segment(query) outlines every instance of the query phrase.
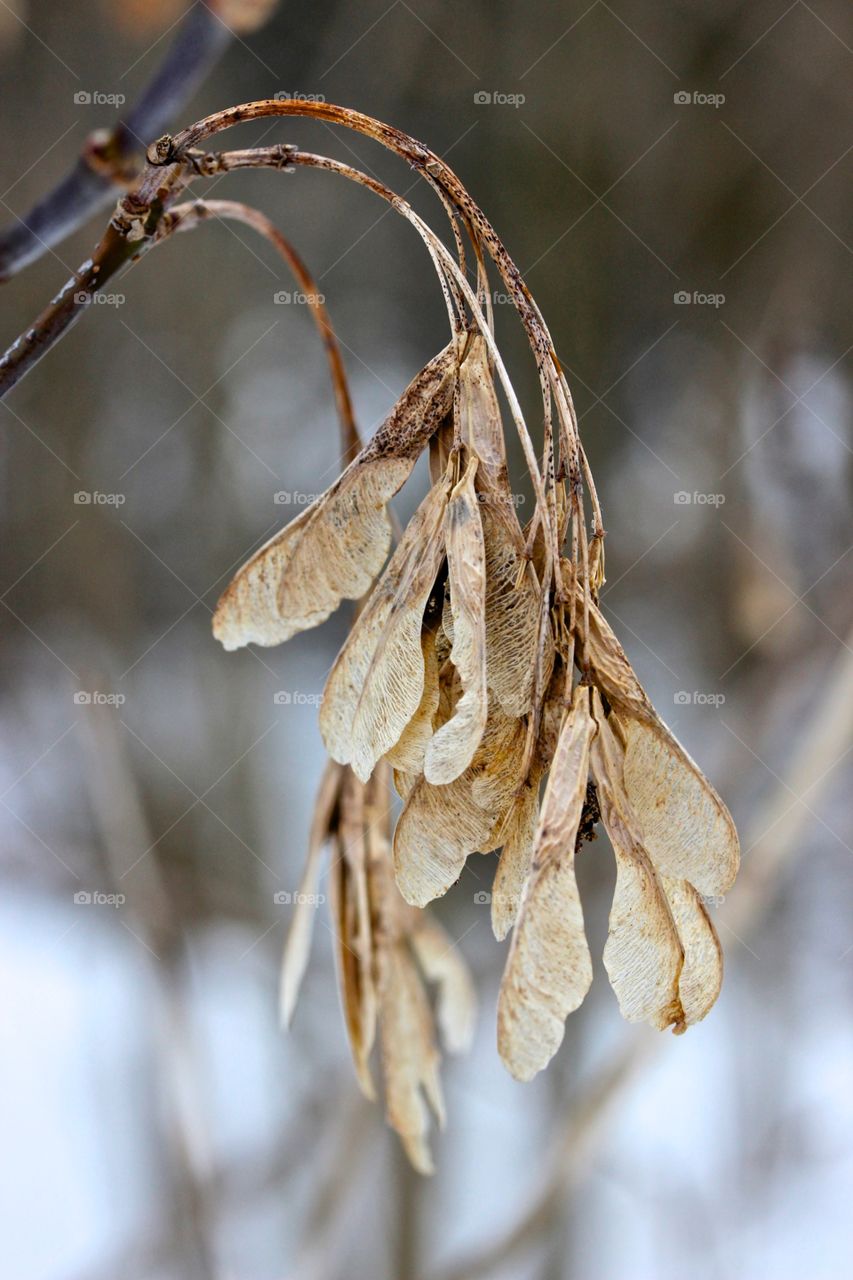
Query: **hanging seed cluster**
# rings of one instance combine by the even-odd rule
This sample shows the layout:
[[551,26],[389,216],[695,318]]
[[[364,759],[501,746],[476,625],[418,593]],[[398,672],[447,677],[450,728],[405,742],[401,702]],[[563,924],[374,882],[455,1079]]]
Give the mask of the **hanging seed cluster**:
[[[566,1016],[582,1003],[593,976],[575,875],[576,846],[593,804],[615,852],[617,876],[604,963],[624,1017],[680,1032],[705,1016],[718,995],[722,974],[721,949],[702,898],[727,892],[739,864],[736,833],[722,801],[655,712],[575,563],[561,556],[559,584],[538,523],[522,529],[508,479],[501,416],[483,336],[469,333],[454,340],[417,375],[371,441],[324,495],[268,543],[238,573],[215,610],[214,633],[229,650],[250,643],[273,645],[325,620],[345,600],[367,598],[328,678],[320,713],[321,734],[333,762],[320,791],[305,883],[306,902],[316,888],[320,850],[330,844],[332,890],[345,1012],[359,1081],[373,1095],[368,1059],[379,1026],[389,1114],[417,1168],[429,1169],[425,1100],[442,1119],[435,1031],[424,983],[439,982],[439,1017],[449,1049],[465,1047],[474,1001],[465,967],[440,926],[422,908],[456,884],[470,855],[501,850],[491,897],[494,935],[513,933],[498,1005],[498,1051],[513,1075],[527,1081],[547,1064],[561,1043]],[[387,506],[427,449],[433,484],[393,552]],[[307,952],[311,907],[302,907],[293,928],[283,995],[289,1020]],[[403,806],[392,837],[390,829],[389,770]],[[560,484],[550,504],[558,519],[568,506]]]
[[[326,620],[344,601],[359,601],[354,623],[328,677],[319,725],[331,761],[319,793],[303,886],[307,899],[316,891],[322,853],[328,848],[343,1004],[358,1080],[372,1097],[371,1051],[380,1042],[388,1117],[417,1168],[430,1171],[430,1114],[443,1121],[438,1048],[464,1049],[473,1025],[474,993],[463,961],[427,908],[458,881],[471,855],[499,852],[490,905],[496,938],[511,936],[497,1010],[499,1054],[517,1080],[530,1080],[558,1051],[567,1016],[581,1004],[592,982],[592,966],[575,872],[576,853],[603,825],[616,858],[616,880],[603,961],[624,1018],[680,1033],[707,1015],[721,988],[723,955],[704,901],[728,892],[739,866],[738,837],[724,803],[655,711],[597,602],[604,579],[603,524],[568,388],[541,315],[492,228],[450,171],[435,156],[424,168],[452,217],[459,261],[403,200],[341,163],[323,159],[321,165],[368,185],[414,225],[428,248],[447,302],[451,340],[414,378],[379,429],[328,490],[244,564],[220,600],[212,626],[225,648],[277,644]],[[543,407],[542,454],[537,454],[493,333],[485,255],[490,254],[512,294],[538,367]],[[535,495],[534,516],[523,526],[508,475],[499,383],[524,452]],[[307,959],[314,908],[298,905],[286,951],[282,993],[284,1021],[290,1019]],[[388,505],[426,452],[432,485],[394,547]],[[343,108],[321,108],[407,155],[421,145]],[[469,285],[457,217],[475,245],[477,288]],[[391,825],[394,791],[400,816]]]

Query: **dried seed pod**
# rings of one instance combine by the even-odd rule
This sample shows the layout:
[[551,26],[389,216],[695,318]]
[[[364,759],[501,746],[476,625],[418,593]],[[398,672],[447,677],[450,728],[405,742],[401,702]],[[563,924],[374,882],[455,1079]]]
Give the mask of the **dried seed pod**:
[[456,349],[451,343],[417,375],[370,442],[325,493],[263,547],[239,570],[217,605],[213,622],[214,634],[228,650],[252,643],[272,646],[324,621],[344,599],[358,599],[367,591],[386,559],[392,534],[385,505],[408,478],[417,458],[451,407],[456,377]]
[[516,922],[534,851],[539,815],[539,801],[541,780],[551,766],[566,710],[564,700],[565,670],[561,661],[554,668],[541,710],[537,739],[528,777],[514,797],[502,831],[503,846],[492,887],[491,917],[493,932],[498,940],[503,940]]
[[[473,1030],[476,1004],[472,980],[461,954],[443,928],[426,913],[404,903],[394,882],[389,849],[385,840],[375,841],[370,871],[374,908],[383,1068],[389,1123],[398,1131],[411,1161],[422,1172],[433,1171],[427,1140],[431,1110],[441,1126],[445,1122],[438,1070],[440,1058],[436,1035],[436,1021],[443,1045],[452,1053],[468,1048]],[[427,995],[427,983],[436,985],[436,1014],[434,1018]]]
[[425,752],[433,733],[433,723],[438,707],[440,695],[439,670],[436,630],[425,626],[421,638],[421,648],[424,668],[423,691],[419,705],[394,746],[387,751],[385,758],[391,767],[402,774],[416,775],[422,773]]
[[434,1168],[427,1140],[430,1124],[428,1105],[442,1128],[446,1119],[439,1075],[440,1056],[435,1041],[431,1010],[413,958],[406,944],[398,942],[382,950],[379,965],[380,1034],[388,1123],[396,1130],[415,1169],[424,1174],[432,1174]]
[[[470,1044],[475,1014],[474,987],[462,955],[439,923],[404,902],[395,884],[391,862],[387,801],[388,769],[383,765],[365,786],[345,767],[330,763],[318,796],[303,887],[316,888],[316,854],[328,835],[334,851],[329,876],[342,1004],[357,1078],[367,1097],[376,1097],[368,1061],[379,1029],[388,1119],[399,1134],[410,1159],[420,1172],[432,1172],[428,1141],[430,1111],[443,1123],[443,1107],[438,1070],[440,1062],[436,1023],[445,1048],[458,1053]],[[283,1004],[290,1013],[303,971],[310,926],[297,914],[287,943]],[[434,1018],[427,987],[436,986],[436,1013]],[[300,902],[298,912],[309,904]]]
[[[486,562],[485,624],[488,686],[510,715],[520,716],[530,711],[533,697],[542,593],[525,553],[523,536],[514,513],[500,497],[486,485],[480,491]],[[543,666],[548,670],[553,659],[553,645],[549,631],[546,640]]]
[[711,896],[725,894],[733,882],[739,866],[739,845],[736,831],[728,810],[714,789],[687,753],[661,722],[653,726],[626,716],[622,720],[626,743],[624,773],[626,794],[643,832],[645,846],[659,871],[670,877],[688,880],[701,894]]
[[[589,630],[585,638],[581,633],[580,627],[584,615],[582,593],[577,595],[576,638],[581,649],[580,661],[587,664],[597,685],[612,706],[650,724],[658,724],[658,718],[623,649],[600,609],[591,599],[587,601]],[[569,574],[574,573],[569,565]]]
[[458,389],[455,405],[458,438],[481,463],[481,481],[489,484],[496,492],[509,493],[504,436],[499,406],[489,363],[488,349],[482,334],[471,334],[466,356],[460,367]]
[[524,886],[529,873],[535,845],[539,811],[539,777],[525,783],[515,798],[503,832],[503,847],[493,882],[491,896],[491,922],[494,935],[499,940],[503,940],[515,924],[522,899]]
[[623,770],[625,750],[605,716],[598,692],[593,693],[593,710],[597,731],[591,747],[590,765],[595,780],[600,814],[615,853],[617,876],[603,960],[623,1017],[630,1021],[645,1021],[659,1029],[681,1025],[684,1016],[679,997],[679,981],[684,954],[668,901],[649,855],[644,848],[636,819],[625,795]]
[[437,1019],[442,1041],[450,1053],[464,1052],[470,1047],[473,1036],[476,1013],[476,998],[470,973],[451,937],[427,912],[422,912],[410,935],[410,941],[422,973],[428,982],[437,986]]
[[625,792],[642,829],[644,845],[661,874],[688,880],[704,895],[725,894],[733,882],[739,866],[739,844],[733,821],[721,798],[654,709],[613,632],[598,609],[590,603],[588,636],[584,654],[595,680],[618,715],[625,741]]
[[486,563],[485,621],[488,686],[510,715],[524,716],[531,708],[538,630],[540,590],[528,565],[523,534],[517,518],[514,496],[509,483],[502,423],[484,339],[475,335],[460,370],[455,408],[458,420],[458,435],[472,454],[480,460],[475,484],[481,507]]
[[366,1098],[375,1099],[375,1088],[369,1068],[369,1060],[374,1043],[377,1019],[377,992],[375,987],[373,922],[368,877],[364,800],[364,792],[351,773],[345,772],[342,785],[336,857],[331,864],[329,877],[332,910],[335,920],[339,979],[346,1023],[357,1079]]
[[486,680],[485,589],[485,557],[481,519],[474,484],[478,463],[475,457],[470,462],[463,477],[454,489],[447,507],[445,536],[453,629],[453,639],[450,658],[459,676],[462,692],[451,717],[435,731],[427,747],[424,759],[424,777],[432,785],[443,785],[454,781],[468,768],[482,738],[487,718],[488,700]]
[[343,772],[340,766],[330,761],[326,766],[317,796],[309,839],[308,851],[294,913],[283,956],[280,992],[280,1014],[282,1025],[288,1027],[291,1021],[309,956],[316,911],[315,907],[320,875],[320,860],[324,847],[332,835],[331,826],[334,811],[339,801]]
[[723,960],[722,949],[711,919],[696,889],[686,881],[661,875],[660,880],[668,901],[684,950],[684,960],[679,979],[678,993],[683,1013],[683,1023],[673,1029],[679,1031],[702,1020],[710,1010],[720,993],[723,975]]
[[528,1080],[547,1065],[562,1041],[566,1016],[581,1004],[592,980],[592,967],[574,869],[575,845],[586,792],[591,741],[595,731],[587,687],[577,687],[561,730],[543,800],[530,872],[503,977],[498,1006],[498,1048],[502,1060],[517,1080]]
[[341,763],[350,763],[357,776],[366,782],[379,758],[394,746],[419,707],[424,689],[424,662],[421,639],[424,615],[444,554],[444,518],[450,494],[450,479],[446,478],[428,492],[331,669],[320,713],[320,728],[328,753]]
[[421,907],[444,893],[458,878],[470,853],[490,851],[499,842],[504,817],[521,782],[525,739],[525,722],[510,718],[496,704],[491,704],[484,734],[470,767],[458,778],[445,786],[433,786],[421,775],[410,788],[393,837],[394,861],[398,886],[406,902]]

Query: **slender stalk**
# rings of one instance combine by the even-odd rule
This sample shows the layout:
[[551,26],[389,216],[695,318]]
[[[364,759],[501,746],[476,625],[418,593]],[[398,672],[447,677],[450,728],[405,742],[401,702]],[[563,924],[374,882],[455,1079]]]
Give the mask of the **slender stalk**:
[[[555,499],[557,481],[551,423],[552,394],[560,425],[561,475],[567,467],[573,520],[580,523],[585,621],[590,591],[595,591],[603,575],[601,548],[603,533],[598,499],[592,486],[595,583],[590,584],[590,564],[583,510],[583,483],[590,480],[588,466],[582,461],[575,409],[548,330],[518,270],[493,227],[452,170],[426,146],[398,130],[367,115],[328,103],[270,99],[240,105],[204,118],[172,137],[164,136],[148,148],[148,165],[135,191],[122,199],[92,262],[85,264],[26,334],[19,339],[0,362],[0,397],[18,380],[78,317],[90,290],[103,287],[107,280],[143,252],[179,195],[195,178],[247,167],[292,168],[299,164],[320,167],[357,181],[385,199],[419,231],[432,258],[444,296],[452,331],[463,329],[466,306],[482,333],[505,390],[537,497],[535,521],[542,520],[549,552],[548,581],[553,576],[558,600],[565,601]],[[461,265],[457,265],[444,244],[403,199],[376,180],[347,165],[288,146],[202,154],[195,145],[239,123],[262,117],[308,117],[348,128],[381,143],[412,166],[437,191],[450,220]],[[539,369],[545,420],[545,441],[541,472],[517,398],[494,342],[487,275],[481,247],[485,246],[514,302]],[[469,287],[464,270],[464,249],[457,221],[462,220],[478,258],[476,295]],[[478,303],[486,301],[486,315]]]

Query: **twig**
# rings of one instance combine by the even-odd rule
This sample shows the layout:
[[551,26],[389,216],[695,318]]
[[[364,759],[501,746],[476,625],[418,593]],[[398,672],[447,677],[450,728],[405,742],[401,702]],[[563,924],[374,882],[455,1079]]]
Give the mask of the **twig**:
[[[780,783],[753,822],[753,837],[747,846],[751,859],[742,871],[728,911],[720,917],[739,931],[754,926],[772,902],[772,883],[800,849],[803,830],[833,768],[849,745],[853,729],[853,634],[852,630],[829,676],[809,726]],[[478,1280],[505,1264],[537,1237],[564,1196],[584,1173],[591,1139],[599,1133],[621,1096],[621,1092],[661,1050],[666,1041],[662,1038],[630,1041],[617,1051],[568,1114],[567,1120],[553,1147],[542,1182],[515,1223],[480,1252],[433,1275],[432,1280]],[[809,806],[792,802],[791,796],[809,794]]]
[[197,1104],[198,1090],[181,1091],[174,1086],[177,1078],[194,1068],[191,1033],[182,996],[181,973],[186,943],[155,860],[140,856],[151,847],[151,836],[114,717],[94,705],[82,723],[85,777],[111,883],[118,889],[129,865],[136,866],[133,894],[121,910],[132,923],[125,926],[140,943],[154,980],[155,1000],[154,1073],[165,1111],[163,1153],[167,1203],[176,1205],[174,1248],[189,1275],[198,1280],[213,1280],[215,1270],[207,1237],[208,1206],[201,1190],[202,1180],[212,1177],[212,1155],[206,1143],[206,1128]]

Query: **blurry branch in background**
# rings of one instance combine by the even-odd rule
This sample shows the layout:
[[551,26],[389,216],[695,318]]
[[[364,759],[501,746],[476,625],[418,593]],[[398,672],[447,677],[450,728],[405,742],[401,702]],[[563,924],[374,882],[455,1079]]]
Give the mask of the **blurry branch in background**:
[[[802,848],[804,833],[813,817],[834,768],[850,750],[853,737],[853,633],[851,629],[817,701],[810,721],[799,735],[800,746],[766,803],[757,810],[744,851],[745,860],[728,909],[720,914],[721,923],[737,937],[757,924],[772,903],[774,885]],[[580,1182],[587,1171],[594,1140],[598,1139],[620,1100],[622,1091],[670,1041],[662,1038],[633,1039],[617,1050],[571,1107],[565,1123],[554,1142],[542,1180],[515,1223],[483,1249],[459,1263],[430,1274],[430,1280],[478,1280],[503,1267],[523,1250],[540,1244],[567,1195]]]
[[183,1273],[191,1280],[212,1280],[215,1271],[207,1242],[209,1207],[200,1190],[203,1181],[210,1181],[212,1169],[206,1136],[207,1126],[198,1106],[204,1092],[199,1086],[184,996],[185,942],[153,854],[154,846],[115,720],[105,709],[93,705],[84,720],[83,739],[85,776],[112,892],[128,887],[127,874],[133,873],[132,889],[128,888],[122,923],[142,949],[154,980],[153,1041],[156,1094],[163,1113],[156,1129],[164,1166],[163,1189],[164,1219],[173,1226],[167,1252],[181,1260]]
[[365,1200],[380,1173],[377,1164],[383,1154],[381,1145],[377,1143],[372,1108],[361,1093],[353,1089],[329,1114],[328,1139],[320,1156],[322,1171],[305,1215],[302,1241],[287,1274],[299,1280],[334,1280],[348,1271],[346,1259],[350,1246],[349,1217],[356,1209],[371,1212]]
[[116,188],[129,189],[141,174],[146,144],[166,129],[175,116],[186,105],[235,37],[251,32],[267,21],[278,0],[196,0],[182,19],[167,54],[140,96],[113,128],[92,132],[74,167],[58,185],[13,226],[0,233],[0,284],[14,275],[71,234],[99,209],[106,207],[115,196]]

